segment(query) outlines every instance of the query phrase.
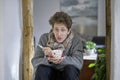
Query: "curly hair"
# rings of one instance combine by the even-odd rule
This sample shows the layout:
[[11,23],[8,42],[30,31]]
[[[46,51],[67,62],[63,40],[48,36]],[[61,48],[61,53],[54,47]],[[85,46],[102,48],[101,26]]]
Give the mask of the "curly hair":
[[52,27],[54,27],[55,22],[56,23],[60,23],[64,24],[67,28],[69,30],[71,28],[72,24],[72,19],[71,18],[67,13],[63,12],[57,12],[50,18],[49,22]]

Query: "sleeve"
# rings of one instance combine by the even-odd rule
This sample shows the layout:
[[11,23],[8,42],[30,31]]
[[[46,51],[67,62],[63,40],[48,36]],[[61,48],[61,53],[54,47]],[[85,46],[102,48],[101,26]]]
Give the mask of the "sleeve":
[[49,65],[49,63],[47,59],[44,54],[44,53],[40,47],[38,46],[39,44],[43,46],[43,47],[46,46],[47,41],[47,37],[44,33],[40,38],[37,46],[35,50],[35,52],[34,56],[31,61],[34,68],[35,68],[41,64]]
[[70,51],[70,53],[71,55],[66,56],[65,60],[62,62],[61,63],[61,64],[66,65],[72,65],[79,69],[80,71],[83,65],[83,45],[82,41],[79,40],[74,42]]

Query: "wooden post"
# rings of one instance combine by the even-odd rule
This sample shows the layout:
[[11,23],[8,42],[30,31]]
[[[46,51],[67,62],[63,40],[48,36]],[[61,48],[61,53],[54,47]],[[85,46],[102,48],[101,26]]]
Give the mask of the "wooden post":
[[31,58],[33,57],[34,51],[33,35],[33,0],[22,0],[22,7],[23,11],[22,9],[23,15],[23,58],[22,56],[23,60],[23,73],[22,71],[23,75],[22,80],[32,80],[33,68],[31,64]]
[[111,66],[110,68],[111,62],[111,0],[106,0],[106,17],[107,15],[106,20],[106,69],[107,73],[106,71],[107,79],[105,80],[110,80],[110,72],[111,74],[110,70]]

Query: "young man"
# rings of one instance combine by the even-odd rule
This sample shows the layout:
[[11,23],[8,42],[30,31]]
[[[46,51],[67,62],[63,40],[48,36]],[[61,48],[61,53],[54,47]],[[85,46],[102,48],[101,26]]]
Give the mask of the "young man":
[[[63,12],[57,12],[50,18],[49,22],[52,27],[51,31],[48,33],[43,34],[40,38],[38,45],[36,49],[35,54],[32,60],[32,63],[35,70],[35,80],[53,80],[53,78],[56,78],[56,80],[75,80],[79,80],[80,71],[82,67],[83,63],[83,44],[81,40],[78,36],[78,35],[71,31],[72,21],[70,17],[67,13]],[[62,56],[59,58],[55,58],[55,53],[54,55],[53,50],[61,50],[62,52]],[[39,47],[42,46],[43,46],[43,48]],[[58,78],[59,76],[59,79]]]

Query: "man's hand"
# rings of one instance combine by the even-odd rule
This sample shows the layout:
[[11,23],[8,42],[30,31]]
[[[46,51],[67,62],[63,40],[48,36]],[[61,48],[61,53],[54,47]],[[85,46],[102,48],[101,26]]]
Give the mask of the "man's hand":
[[54,63],[54,64],[58,64],[62,62],[65,58],[65,57],[65,56],[58,59],[53,58],[49,57],[48,56],[48,61]]
[[45,55],[49,57],[54,56],[54,55],[51,48],[48,47],[44,47],[43,50]]

